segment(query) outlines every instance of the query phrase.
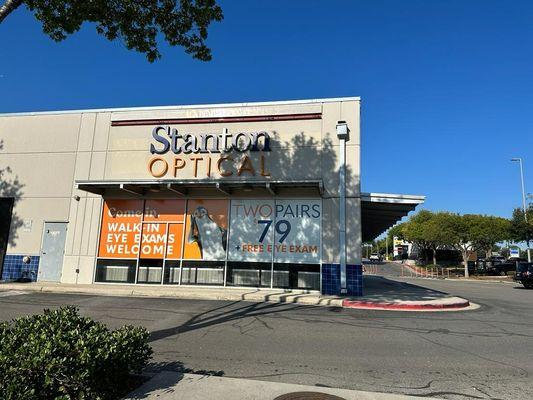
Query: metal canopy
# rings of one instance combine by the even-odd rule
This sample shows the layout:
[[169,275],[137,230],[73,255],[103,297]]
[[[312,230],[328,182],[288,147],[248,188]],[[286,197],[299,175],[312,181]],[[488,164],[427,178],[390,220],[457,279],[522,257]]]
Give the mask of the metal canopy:
[[374,239],[394,225],[411,211],[415,210],[416,206],[424,202],[426,196],[376,193],[361,193],[361,215],[362,237],[362,241],[369,241]]
[[323,184],[321,180],[281,181],[237,180],[154,180],[102,181],[92,181],[76,180],[77,189],[99,195],[104,195],[108,192],[113,191],[113,192],[120,191],[136,196],[143,196],[149,193],[154,193],[166,192],[172,195],[185,196],[189,194],[191,190],[196,189],[212,190],[214,194],[229,196],[238,191],[252,191],[256,189],[261,189],[267,194],[272,195],[276,195],[280,189],[316,189],[319,195],[323,195]]

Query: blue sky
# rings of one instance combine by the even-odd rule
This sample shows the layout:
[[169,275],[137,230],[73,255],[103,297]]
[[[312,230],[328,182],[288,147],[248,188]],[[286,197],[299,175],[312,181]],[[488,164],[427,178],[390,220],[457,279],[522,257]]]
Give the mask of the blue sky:
[[426,208],[467,213],[485,213],[507,216],[521,203],[518,166],[508,160],[512,157],[525,157],[526,187],[533,191],[533,2],[476,0],[438,1],[393,0],[343,1],[221,1],[225,20],[211,27],[209,42],[215,59],[208,63],[193,60],[179,48],[162,47],[163,59],[150,65],[141,54],[128,51],[118,42],[110,42],[99,36],[91,24],[58,45],[42,34],[39,23],[24,9],[19,9],[0,25],[0,112],[32,111],[62,109],[257,101],[347,96],[362,96],[362,185],[364,191],[421,194],[427,195]]

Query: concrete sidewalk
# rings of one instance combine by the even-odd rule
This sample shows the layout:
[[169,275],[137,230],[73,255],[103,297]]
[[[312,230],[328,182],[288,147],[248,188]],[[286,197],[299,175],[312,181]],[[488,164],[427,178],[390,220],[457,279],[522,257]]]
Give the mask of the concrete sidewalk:
[[385,310],[424,311],[453,310],[468,308],[470,304],[468,300],[422,286],[380,276],[366,275],[364,278],[364,296],[359,298],[345,299],[343,303],[344,307],[351,308]]
[[[402,400],[429,399],[429,397],[411,396],[340,389],[262,381],[190,374],[183,374],[178,372],[162,371],[123,400],[138,400],[142,399],[151,400],[159,399],[166,400],[274,400],[281,396],[287,400],[321,399],[326,400]],[[303,396],[302,392],[307,393],[307,397]],[[324,394],[322,397],[318,393]],[[289,394],[294,394],[290,398]],[[311,394],[315,394],[312,398]]]
[[60,293],[75,293],[93,295],[116,296],[151,297],[160,297],[195,300],[217,300],[263,302],[288,303],[311,305],[342,307],[343,298],[328,296],[322,296],[317,292],[310,292],[302,290],[288,290],[222,287],[175,286],[159,285],[131,285],[109,284],[66,284],[41,282],[33,283],[0,283],[0,290],[30,291]]
[[163,297],[181,299],[243,301],[285,303],[320,306],[384,310],[430,311],[448,309],[461,309],[469,306],[468,300],[419,286],[382,277],[366,275],[364,279],[364,296],[351,298],[334,296],[324,296],[317,292],[312,292],[301,290],[264,289],[249,288],[148,285],[90,284],[65,284],[41,282],[31,283],[0,283],[0,291],[15,291],[65,293],[76,293],[92,295],[113,296],[156,297]]

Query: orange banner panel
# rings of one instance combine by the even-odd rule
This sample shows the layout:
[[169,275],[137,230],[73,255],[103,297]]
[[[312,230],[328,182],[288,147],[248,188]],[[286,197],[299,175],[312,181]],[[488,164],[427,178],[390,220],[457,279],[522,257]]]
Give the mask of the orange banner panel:
[[150,199],[145,201],[144,216],[144,222],[184,222],[184,218],[186,201],[182,199]]
[[189,200],[187,208],[186,226],[184,248],[184,259],[197,259],[211,261],[224,260],[226,251],[228,222],[228,200]]
[[136,258],[139,250],[138,244],[141,236],[141,225],[143,209],[143,200],[124,200],[105,200],[104,203],[98,256],[105,258]]
[[169,224],[168,232],[167,247],[167,259],[177,260],[181,258],[182,254],[183,233],[184,229],[184,224]]
[[166,232],[166,223],[143,223],[142,230],[141,251],[140,258],[163,259],[165,254]]

